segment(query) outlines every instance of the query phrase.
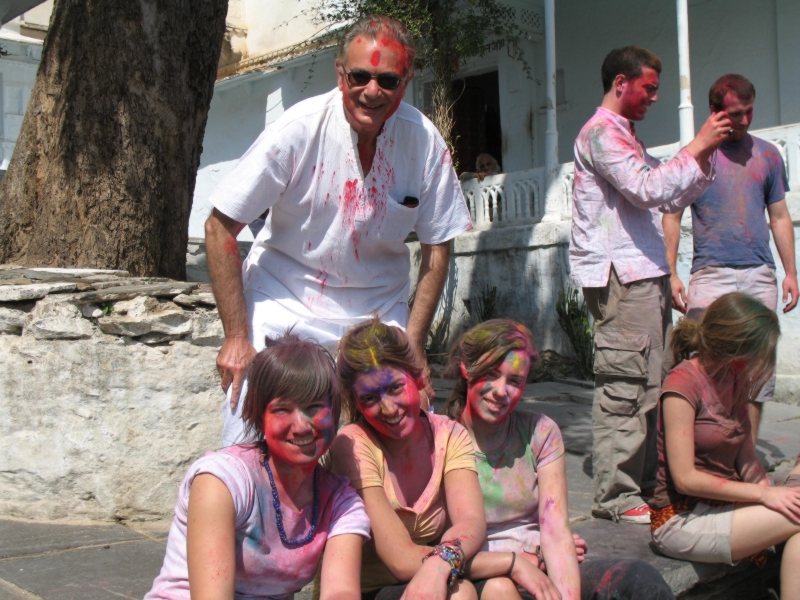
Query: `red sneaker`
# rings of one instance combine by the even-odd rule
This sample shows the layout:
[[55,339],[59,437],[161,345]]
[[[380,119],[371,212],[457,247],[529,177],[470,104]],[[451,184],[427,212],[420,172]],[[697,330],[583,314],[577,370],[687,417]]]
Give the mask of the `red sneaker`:
[[640,506],[630,509],[619,516],[619,521],[621,522],[641,524],[650,524],[650,510],[648,505],[643,503]]

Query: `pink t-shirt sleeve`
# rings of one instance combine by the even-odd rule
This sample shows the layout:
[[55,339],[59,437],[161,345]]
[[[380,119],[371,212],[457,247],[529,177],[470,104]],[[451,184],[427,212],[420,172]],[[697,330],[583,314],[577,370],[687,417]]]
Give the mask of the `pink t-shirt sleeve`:
[[553,462],[563,455],[565,451],[562,437],[560,430],[555,422],[547,416],[543,414],[539,414],[531,441],[531,448],[536,461],[537,469]]
[[223,452],[210,453],[199,459],[189,468],[181,487],[181,499],[184,503],[187,510],[191,485],[196,476],[202,474],[210,474],[221,480],[229,490],[234,503],[236,519],[235,524],[236,528],[244,527],[253,509],[253,501],[256,496],[255,491],[255,485],[245,464],[240,458]]
[[337,491],[336,497],[332,507],[331,522],[328,538],[344,534],[356,534],[368,539],[370,538],[370,522],[361,499],[349,484],[343,484]]

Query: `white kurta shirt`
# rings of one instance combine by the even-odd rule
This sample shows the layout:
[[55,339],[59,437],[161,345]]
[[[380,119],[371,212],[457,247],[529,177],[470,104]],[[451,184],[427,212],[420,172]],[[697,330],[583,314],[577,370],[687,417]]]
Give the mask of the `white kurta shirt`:
[[[222,213],[239,222],[248,223],[270,208],[266,225],[258,235],[243,266],[244,288],[271,298],[303,319],[323,319],[344,327],[365,320],[375,311],[381,316],[408,299],[410,258],[404,239],[414,229],[423,244],[443,243],[472,228],[470,217],[446,144],[431,122],[414,108],[404,103],[383,125],[370,173],[363,174],[358,156],[356,135],[345,118],[341,92],[337,89],[294,105],[263,132],[213,194],[210,202]],[[402,205],[406,196],[418,199],[418,207]]]

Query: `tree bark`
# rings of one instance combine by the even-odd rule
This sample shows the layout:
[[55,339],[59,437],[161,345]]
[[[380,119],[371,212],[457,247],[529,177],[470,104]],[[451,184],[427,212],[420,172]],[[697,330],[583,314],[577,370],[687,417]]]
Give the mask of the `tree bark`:
[[224,31],[227,0],[56,0],[39,70],[8,172],[0,184],[0,262],[32,266],[83,267],[125,269],[136,275],[184,278],[189,216],[206,123]]

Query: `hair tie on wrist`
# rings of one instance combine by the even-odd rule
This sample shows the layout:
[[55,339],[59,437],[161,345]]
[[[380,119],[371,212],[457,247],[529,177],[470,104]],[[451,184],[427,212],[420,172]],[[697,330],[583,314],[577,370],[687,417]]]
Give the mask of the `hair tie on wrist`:
[[506,575],[507,577],[511,577],[513,569],[515,565],[516,557],[516,553],[512,551],[512,561],[509,569]]

